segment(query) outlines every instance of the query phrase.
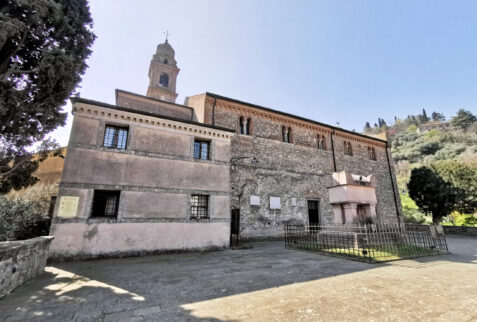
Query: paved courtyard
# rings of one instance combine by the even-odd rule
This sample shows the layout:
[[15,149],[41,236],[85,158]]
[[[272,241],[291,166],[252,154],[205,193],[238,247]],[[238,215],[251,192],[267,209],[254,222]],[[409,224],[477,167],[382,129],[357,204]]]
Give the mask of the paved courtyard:
[[40,320],[49,321],[172,321],[195,320],[218,321],[282,321],[351,320],[427,320],[460,321],[477,320],[477,238],[463,237],[447,237],[452,254],[448,255],[400,261],[384,264],[370,264],[286,249],[281,242],[255,243],[251,249],[214,252],[164,255],[148,257],[74,262],[49,265],[42,276],[25,284],[0,301],[0,321]]

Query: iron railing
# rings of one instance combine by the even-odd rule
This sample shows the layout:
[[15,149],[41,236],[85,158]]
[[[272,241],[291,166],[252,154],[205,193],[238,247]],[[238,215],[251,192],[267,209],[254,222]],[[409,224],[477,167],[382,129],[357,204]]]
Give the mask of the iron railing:
[[285,225],[285,247],[318,252],[323,254],[348,258],[374,263],[401,259],[440,254],[448,252],[446,240],[441,226],[408,224],[355,224],[351,225],[322,225],[318,226],[290,225]]

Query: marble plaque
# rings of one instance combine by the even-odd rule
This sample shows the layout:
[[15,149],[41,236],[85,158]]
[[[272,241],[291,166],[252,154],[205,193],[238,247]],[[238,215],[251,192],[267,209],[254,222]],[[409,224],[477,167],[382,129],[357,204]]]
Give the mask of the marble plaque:
[[270,209],[281,209],[281,202],[280,197],[270,197]]
[[65,218],[71,218],[75,217],[77,212],[79,200],[79,197],[69,196],[64,196],[60,197],[60,202],[59,206],[58,217]]
[[253,206],[260,206],[260,196],[252,195],[250,197],[250,205]]
[[297,206],[297,202],[296,198],[291,198],[291,206]]

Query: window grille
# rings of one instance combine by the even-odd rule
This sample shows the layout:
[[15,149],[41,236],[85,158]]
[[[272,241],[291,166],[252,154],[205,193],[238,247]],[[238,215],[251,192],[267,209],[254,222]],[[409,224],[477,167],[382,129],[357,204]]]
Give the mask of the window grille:
[[192,195],[191,198],[191,217],[196,218],[209,218],[209,211],[208,206],[209,196],[207,195]]
[[209,158],[210,143],[209,141],[205,141],[195,140],[194,143],[194,159],[197,159],[208,160]]
[[127,144],[128,130],[127,128],[117,127],[118,126],[113,126],[107,125],[105,131],[103,146],[110,148],[125,149]]
[[94,217],[117,217],[119,203],[120,191],[96,190],[94,192],[92,209],[91,216]]

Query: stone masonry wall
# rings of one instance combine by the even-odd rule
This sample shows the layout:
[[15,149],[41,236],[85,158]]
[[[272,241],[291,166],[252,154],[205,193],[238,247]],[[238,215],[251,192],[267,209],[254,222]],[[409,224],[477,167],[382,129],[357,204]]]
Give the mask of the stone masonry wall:
[[[355,174],[366,176],[370,174],[374,174],[377,180],[376,195],[378,204],[376,208],[378,220],[389,223],[397,223],[398,215],[394,198],[392,185],[394,182],[394,190],[399,198],[395,177],[392,183],[386,155],[386,148],[375,146],[376,156],[376,161],[369,159],[367,149],[368,145],[358,141],[351,141],[347,138],[336,135],[334,139],[335,154],[337,171],[347,170]],[[344,141],[351,142],[353,149],[353,156],[344,155]],[[398,211],[401,212],[400,203],[398,198]],[[393,163],[390,158],[391,165]],[[391,156],[389,151],[389,158]]]
[[[282,237],[284,224],[289,223],[308,224],[308,200],[319,200],[320,224],[333,224],[333,212],[329,200],[327,188],[330,182],[331,175],[334,171],[331,138],[332,129],[315,131],[309,128],[298,126],[276,117],[261,117],[246,110],[235,109],[217,104],[215,108],[214,125],[237,130],[240,116],[251,119],[251,136],[237,134],[232,140],[231,151],[231,208],[241,208],[241,236],[245,238],[268,237]],[[349,134],[344,136],[334,133],[335,156],[337,171],[347,170],[355,174],[366,176],[372,174],[376,175],[378,183],[376,190],[378,219],[384,222],[396,222],[397,218],[390,174],[386,156],[385,144],[381,142],[375,143],[371,140],[354,140],[349,138]],[[282,126],[292,127],[291,143],[282,143]],[[353,156],[344,156],[343,145],[344,140],[352,142]],[[270,209],[269,197],[280,197],[281,209]],[[324,135],[326,150],[318,150],[318,135]],[[260,196],[260,206],[250,206],[250,195]],[[377,160],[370,160],[368,154],[368,146],[373,146],[376,152]]]
[[53,240],[53,236],[44,236],[26,240],[16,241],[0,242],[0,298],[5,296],[21,285],[43,273],[46,262],[51,241]]

